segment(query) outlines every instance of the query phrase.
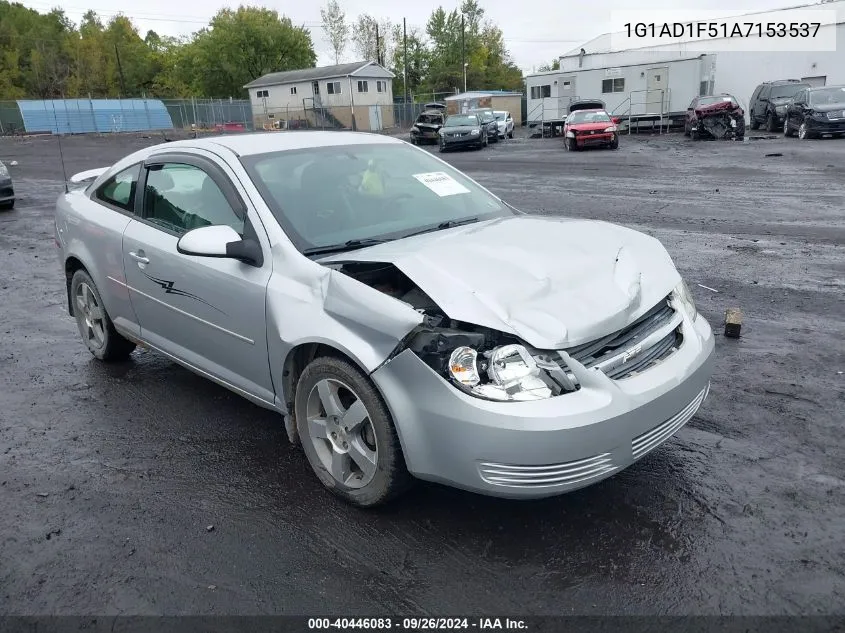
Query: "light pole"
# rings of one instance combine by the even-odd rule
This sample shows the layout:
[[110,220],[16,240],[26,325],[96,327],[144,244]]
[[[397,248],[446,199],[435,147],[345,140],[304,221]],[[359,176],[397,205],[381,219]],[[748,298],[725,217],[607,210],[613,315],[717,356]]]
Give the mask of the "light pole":
[[467,71],[468,63],[465,62],[463,65],[463,73],[464,93],[468,92],[467,91]]

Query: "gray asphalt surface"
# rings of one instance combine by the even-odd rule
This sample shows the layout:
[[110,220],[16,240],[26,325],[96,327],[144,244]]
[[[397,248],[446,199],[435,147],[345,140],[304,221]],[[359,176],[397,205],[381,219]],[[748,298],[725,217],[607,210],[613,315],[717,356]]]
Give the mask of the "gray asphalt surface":
[[[842,614],[845,601],[845,438],[845,141],[781,139],[696,143],[673,134],[665,137],[623,137],[619,151],[565,152],[559,139],[506,141],[483,151],[447,154],[447,159],[525,211],[611,220],[653,234],[665,243],[717,333],[717,368],[709,398],[691,423],[643,461],[605,482],[569,495],[537,502],[499,501],[424,483],[391,507],[371,513],[352,509],[322,490],[302,454],[288,444],[280,418],[150,352],[139,351],[125,364],[108,366],[92,360],[66,311],[63,284],[53,240],[52,205],[62,186],[55,138],[0,138],[0,158],[20,162],[11,169],[20,198],[14,211],[0,213],[0,613],[9,614],[595,614]],[[63,143],[68,173],[101,166],[160,137],[67,137]],[[721,336],[724,309],[739,306],[746,315],[740,341]]]

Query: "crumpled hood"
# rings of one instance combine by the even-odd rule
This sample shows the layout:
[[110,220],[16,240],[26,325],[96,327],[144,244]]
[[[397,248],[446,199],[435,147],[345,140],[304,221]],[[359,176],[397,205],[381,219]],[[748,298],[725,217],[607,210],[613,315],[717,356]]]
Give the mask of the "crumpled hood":
[[732,102],[722,101],[714,103],[700,106],[694,111],[698,114],[704,116],[715,114],[721,112],[733,112],[742,113],[742,108]]
[[661,242],[644,234],[605,222],[519,215],[411,237],[321,259],[322,264],[350,261],[392,263],[416,283],[450,318],[511,333],[539,349],[560,349],[595,339],[626,326],[666,297],[681,279]]

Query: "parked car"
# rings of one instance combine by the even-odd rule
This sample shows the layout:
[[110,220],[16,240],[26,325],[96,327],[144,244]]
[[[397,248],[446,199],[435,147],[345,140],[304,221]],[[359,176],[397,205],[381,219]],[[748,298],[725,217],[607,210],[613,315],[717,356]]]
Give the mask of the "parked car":
[[498,142],[499,138],[498,127],[498,123],[495,117],[492,109],[479,109],[475,110],[470,110],[470,113],[475,114],[480,118],[481,123],[485,128],[487,133],[488,141],[492,143]]
[[802,90],[811,87],[808,83],[792,79],[763,82],[755,89],[749,102],[749,117],[751,129],[756,130],[764,123],[768,132],[775,132],[782,129],[787,104],[792,97]]
[[429,110],[437,110],[445,113],[447,109],[446,104],[439,102],[430,102],[423,105],[424,109]]
[[615,150],[619,148],[619,138],[617,124],[619,120],[615,117],[611,117],[604,108],[603,101],[581,101],[570,105],[570,110],[563,125],[564,145],[567,150],[574,151],[589,147],[598,146],[608,147]]
[[0,209],[8,210],[13,208],[15,203],[15,193],[12,178],[7,166],[0,160]]
[[498,134],[499,138],[513,138],[515,123],[509,111],[494,111],[494,115],[496,119],[498,127]]
[[430,142],[437,143],[439,139],[439,131],[443,124],[445,114],[440,110],[426,110],[419,114],[410,131],[410,139],[412,144],[417,144],[425,142]]
[[732,95],[725,93],[720,95],[695,97],[687,108],[684,124],[684,134],[697,140],[701,138],[709,138],[720,139],[727,138],[739,140],[743,139],[745,134],[745,114],[737,99]]
[[806,88],[797,94],[787,107],[783,130],[785,136],[792,136],[796,131],[799,138],[804,139],[825,135],[831,135],[840,136],[845,135],[845,86],[830,86],[824,87]]
[[488,146],[488,138],[487,127],[482,124],[479,116],[475,114],[459,114],[448,116],[439,132],[440,137],[439,148],[441,152],[452,149],[469,147],[479,149]]
[[138,343],[282,416],[291,441],[299,443],[316,476],[331,492],[358,506],[375,506],[400,494],[415,477],[495,496],[526,498],[562,494],[612,476],[657,447],[691,419],[707,395],[714,362],[714,335],[666,250],[656,238],[605,222],[521,213],[437,157],[400,140],[376,134],[318,131],[207,137],[160,144],[134,152],[110,166],[72,177],[83,185],[59,196],[55,211],[55,236],[71,315],[89,352],[100,361],[126,360]]

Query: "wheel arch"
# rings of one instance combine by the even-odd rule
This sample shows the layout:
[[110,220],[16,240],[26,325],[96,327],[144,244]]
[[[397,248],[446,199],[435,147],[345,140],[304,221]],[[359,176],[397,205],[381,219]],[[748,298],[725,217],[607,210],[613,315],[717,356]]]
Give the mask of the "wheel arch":
[[68,314],[71,316],[75,316],[73,309],[73,303],[71,295],[71,284],[74,274],[80,269],[90,276],[90,272],[82,261],[77,257],[73,255],[69,255],[65,260],[64,266],[66,282],[66,293],[68,305]]
[[[290,441],[298,445],[299,439],[295,432],[296,425],[295,416],[295,406],[296,388],[298,380],[305,368],[314,360],[321,357],[331,357],[346,361],[355,367],[369,378],[371,373],[361,361],[348,351],[323,341],[314,340],[298,342],[288,350],[282,363],[280,399],[286,411],[286,425]],[[384,396],[375,381],[371,381],[375,390],[387,405]]]

